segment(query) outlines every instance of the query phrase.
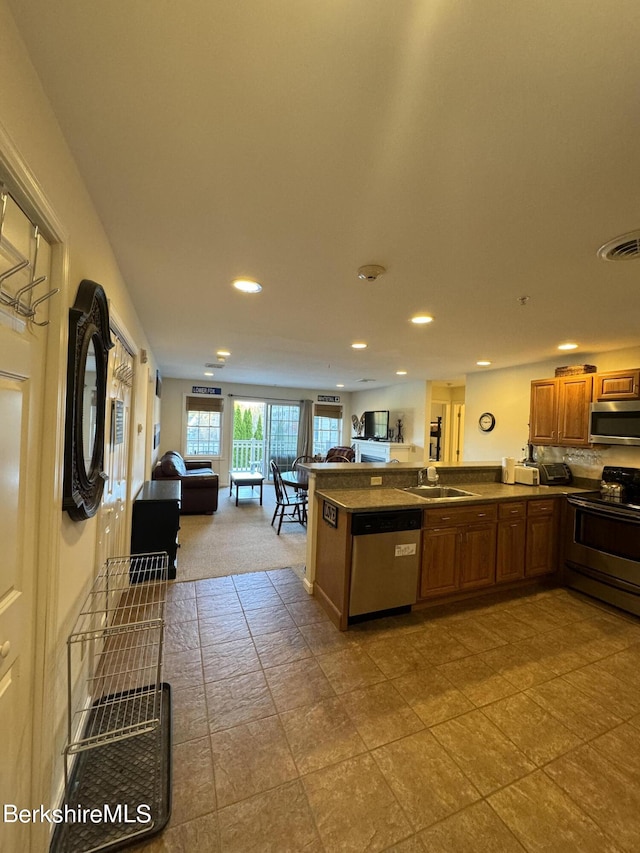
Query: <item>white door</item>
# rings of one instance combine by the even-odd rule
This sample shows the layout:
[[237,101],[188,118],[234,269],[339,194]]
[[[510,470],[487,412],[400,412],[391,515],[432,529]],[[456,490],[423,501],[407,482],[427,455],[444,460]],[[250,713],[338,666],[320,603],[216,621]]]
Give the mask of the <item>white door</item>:
[[130,425],[134,368],[134,358],[128,346],[118,332],[112,326],[111,335],[115,346],[109,351],[107,383],[107,409],[105,431],[104,468],[107,478],[99,511],[97,563],[100,567],[110,557],[130,554],[126,513],[128,488],[131,432]]
[[[28,327],[7,307],[0,309],[0,692],[0,803],[22,809],[31,805],[31,781],[34,690],[34,653],[37,541],[40,528],[38,485],[42,469],[41,446],[46,328]],[[19,256],[33,259],[33,230],[21,210],[9,199],[0,250],[0,273],[14,266]],[[0,822],[0,850],[29,850],[30,829],[29,825],[9,821]],[[3,283],[3,292],[13,294],[31,280],[31,271],[26,268]],[[39,273],[44,263],[48,273],[50,260],[47,246],[38,266]]]
[[452,423],[453,429],[451,462],[459,462],[463,461],[464,427],[465,404],[457,403],[453,405],[453,414]]
[[0,732],[9,734],[3,737],[2,773],[0,773],[0,803],[29,804],[30,733],[29,683],[31,678],[28,650],[29,640],[27,627],[31,606],[29,591],[25,589],[25,581],[20,551],[20,530],[23,525],[20,510],[21,496],[20,492],[23,425],[23,410],[25,401],[26,377],[13,379],[0,374],[0,421],[2,428],[0,447],[0,539],[2,545],[2,559],[0,563]]

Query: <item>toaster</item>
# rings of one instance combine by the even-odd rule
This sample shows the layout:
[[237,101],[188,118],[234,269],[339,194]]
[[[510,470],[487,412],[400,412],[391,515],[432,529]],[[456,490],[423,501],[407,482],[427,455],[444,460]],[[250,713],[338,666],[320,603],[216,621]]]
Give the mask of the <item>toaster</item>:
[[515,483],[537,486],[540,484],[540,473],[538,468],[528,467],[521,465],[515,465]]

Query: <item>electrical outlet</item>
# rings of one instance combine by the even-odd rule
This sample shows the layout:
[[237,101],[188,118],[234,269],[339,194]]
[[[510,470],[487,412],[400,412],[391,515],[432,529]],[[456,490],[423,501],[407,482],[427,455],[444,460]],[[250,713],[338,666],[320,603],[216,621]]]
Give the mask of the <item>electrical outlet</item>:
[[370,484],[373,486],[378,485],[382,485],[382,476],[372,476],[370,479]]

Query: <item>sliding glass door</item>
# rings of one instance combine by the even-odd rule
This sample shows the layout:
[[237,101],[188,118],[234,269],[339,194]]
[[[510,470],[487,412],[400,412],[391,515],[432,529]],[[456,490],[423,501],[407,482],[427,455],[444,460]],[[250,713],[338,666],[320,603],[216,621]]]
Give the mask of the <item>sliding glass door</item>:
[[291,469],[294,461],[297,456],[298,433],[300,414],[300,404],[277,403],[267,403],[267,409],[266,458],[267,465],[272,458],[282,470]]
[[237,400],[234,403],[234,417],[232,459],[232,470],[258,472],[270,479],[269,461],[273,458],[282,470],[291,468],[297,454],[298,433],[300,413],[299,403]]

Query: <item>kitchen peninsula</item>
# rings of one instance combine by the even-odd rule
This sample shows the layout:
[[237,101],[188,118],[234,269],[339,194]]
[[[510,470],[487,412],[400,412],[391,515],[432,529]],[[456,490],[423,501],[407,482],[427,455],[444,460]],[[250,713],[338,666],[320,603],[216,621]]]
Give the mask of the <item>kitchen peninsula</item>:
[[556,571],[559,567],[558,542],[565,495],[589,487],[585,484],[570,486],[502,485],[500,464],[482,462],[436,466],[442,485],[461,487],[471,495],[428,500],[403,490],[416,485],[422,465],[394,464],[308,465],[310,490],[306,586],[322,605],[336,625],[343,630],[348,629],[352,574],[353,521],[361,513],[387,513],[398,516],[407,511],[419,511],[421,538],[417,587],[417,604],[423,605],[457,596],[462,597],[485,588],[523,583]]

